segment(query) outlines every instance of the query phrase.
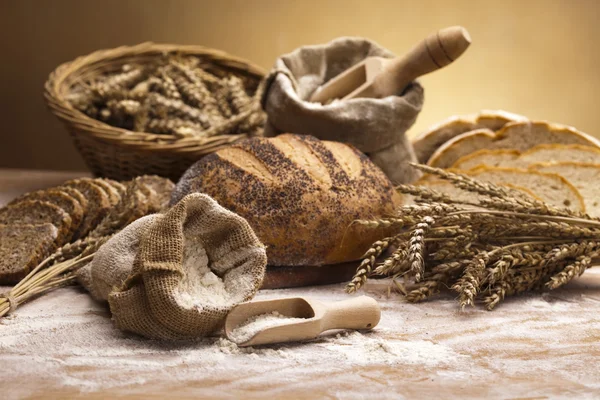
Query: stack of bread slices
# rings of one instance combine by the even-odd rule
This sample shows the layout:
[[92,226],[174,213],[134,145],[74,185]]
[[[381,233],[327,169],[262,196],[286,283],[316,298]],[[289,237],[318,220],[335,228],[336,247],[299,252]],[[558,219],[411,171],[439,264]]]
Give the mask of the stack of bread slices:
[[67,181],[63,185],[24,194],[0,209],[0,284],[12,284],[18,282],[34,267],[61,246],[88,237],[101,237],[113,234],[127,224],[144,215],[159,211],[167,205],[174,185],[170,180],[154,176],[144,176],[125,182],[119,182],[109,179],[93,178],[84,178]]
[[[595,183],[600,181],[600,140],[571,127],[545,122],[530,121],[524,117],[502,111],[483,111],[478,114],[460,117],[453,117],[433,127],[416,138],[413,143],[420,162],[436,167],[470,175],[484,181],[511,187],[555,206],[583,212],[593,217],[600,217],[600,201],[597,197]],[[449,183],[427,175],[415,183],[457,196],[470,196]]]

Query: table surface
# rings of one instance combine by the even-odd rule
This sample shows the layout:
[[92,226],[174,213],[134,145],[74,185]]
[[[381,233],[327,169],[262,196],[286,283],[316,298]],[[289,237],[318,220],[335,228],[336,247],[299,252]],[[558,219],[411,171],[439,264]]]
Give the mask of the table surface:
[[[160,398],[170,396],[185,398],[416,398],[432,396],[446,398],[597,398],[600,394],[600,272],[592,268],[580,278],[561,289],[547,293],[530,294],[510,299],[492,312],[471,308],[461,312],[451,293],[422,304],[407,304],[398,295],[387,295],[387,281],[369,283],[363,293],[378,299],[382,309],[382,321],[372,332],[327,336],[305,343],[272,346],[252,351],[233,348],[217,337],[182,343],[163,343],[142,339],[119,331],[113,327],[107,305],[94,302],[80,287],[60,289],[22,306],[0,324],[0,364],[3,368],[0,393],[9,398],[45,398],[84,397],[90,399],[111,397],[132,398]],[[0,170],[0,205],[22,192],[58,184],[84,173]],[[257,298],[305,296],[326,301],[348,299],[341,284],[318,287],[260,291]]]

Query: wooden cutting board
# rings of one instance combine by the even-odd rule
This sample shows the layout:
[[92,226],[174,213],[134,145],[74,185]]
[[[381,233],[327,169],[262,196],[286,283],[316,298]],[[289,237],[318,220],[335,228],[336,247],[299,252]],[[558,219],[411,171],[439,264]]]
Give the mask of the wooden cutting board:
[[322,285],[344,282],[350,281],[356,271],[359,261],[323,266],[280,267],[274,266],[268,266],[263,284],[262,289],[270,289],[287,288]]

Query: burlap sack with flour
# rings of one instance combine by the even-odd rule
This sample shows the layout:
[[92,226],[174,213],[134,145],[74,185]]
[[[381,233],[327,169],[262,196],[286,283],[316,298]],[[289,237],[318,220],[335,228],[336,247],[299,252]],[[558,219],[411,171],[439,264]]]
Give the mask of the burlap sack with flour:
[[182,339],[206,336],[221,327],[225,317],[235,305],[252,298],[262,284],[267,261],[265,249],[245,219],[225,209],[207,195],[196,193],[185,197],[166,213],[147,216],[130,225],[101,247],[90,264],[79,272],[79,279],[95,298],[108,301],[114,320],[118,328],[156,339]]
[[370,56],[395,57],[392,53],[372,42],[361,38],[343,37],[324,45],[302,47],[279,58],[268,78],[262,103],[268,117],[265,129],[265,136],[275,136],[281,133],[310,134],[320,139],[350,143],[369,156],[375,164],[379,166],[394,183],[408,183],[417,179],[421,174],[408,165],[406,161],[417,162],[412,146],[405,133],[414,123],[423,105],[424,93],[422,86],[416,80],[402,93],[382,99],[360,98],[323,105],[308,101],[314,91],[321,85],[353,65]]

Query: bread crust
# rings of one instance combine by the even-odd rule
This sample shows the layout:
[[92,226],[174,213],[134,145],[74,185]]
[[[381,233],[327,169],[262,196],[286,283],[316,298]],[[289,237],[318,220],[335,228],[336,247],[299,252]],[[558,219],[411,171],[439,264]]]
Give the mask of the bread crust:
[[[534,175],[547,177],[559,182],[565,186],[574,195],[577,200],[577,204],[569,206],[569,208],[584,212],[586,209],[584,200],[579,191],[572,183],[559,174],[542,172],[530,169],[507,168],[499,167],[480,166],[478,168],[467,171],[459,171],[462,173],[476,177],[485,172],[499,172]],[[554,204],[557,206],[566,206],[568,205]],[[511,183],[509,182],[502,182],[502,184]],[[540,195],[537,191],[536,195]]]
[[289,266],[334,264],[358,259],[374,241],[382,237],[382,231],[369,230],[352,222],[358,219],[368,219],[392,214],[400,199],[388,178],[367,157],[352,146],[345,146],[343,150],[335,150],[337,145],[327,145],[312,136],[284,134],[273,138],[251,138],[207,156],[188,169],[173,192],[172,205],[187,193],[196,192],[207,193],[225,207],[247,219],[260,239],[267,247],[269,265]]
[[462,157],[477,150],[484,149],[497,149],[501,148],[514,149],[523,152],[544,142],[551,143],[574,144],[586,145],[600,148],[600,142],[593,137],[574,128],[544,121],[537,121],[533,122],[517,122],[509,123],[495,133],[490,130],[478,130],[464,133],[455,137],[438,148],[426,164],[436,167],[445,168],[449,167]]
[[480,157],[484,157],[492,155],[506,155],[512,157],[511,159],[518,158],[522,153],[515,149],[482,149],[462,157],[455,162],[450,168],[467,170],[476,168],[481,165],[490,165],[483,162],[472,167],[463,168],[463,165],[471,161]]
[[489,129],[495,131],[500,129],[508,123],[518,121],[527,121],[526,117],[501,110],[482,110],[478,113],[459,116],[454,116],[432,126],[412,140],[413,146],[419,162],[426,163],[434,152],[442,145],[446,142],[463,133],[479,129]]
[[27,273],[55,250],[58,231],[54,225],[49,223],[41,224],[0,224],[0,237],[3,239],[0,242],[0,285],[10,285],[15,284],[25,277]]
[[85,237],[91,230],[95,228],[106,215],[110,209],[111,203],[108,193],[91,178],[82,178],[65,182],[63,186],[71,187],[80,191],[88,201],[87,212],[80,227],[74,236],[74,239]]
[[[425,180],[419,181],[414,185],[427,187],[443,192],[445,191],[442,189],[436,189],[436,186],[445,186],[447,187],[452,186],[453,189],[457,190],[461,190],[453,185],[452,183],[446,180],[438,179],[429,179]],[[526,194],[536,200],[541,201],[543,200],[538,196],[531,190],[525,187],[508,183],[502,183],[501,186],[505,186],[509,188],[517,190]],[[467,191],[463,191],[471,196],[476,195]]]
[[49,189],[39,190],[25,194],[10,202],[8,205],[18,204],[24,201],[31,200],[35,200],[44,201],[55,205],[63,209],[70,216],[71,220],[70,230],[65,240],[69,241],[80,225],[83,219],[84,211],[79,202],[65,191],[57,188],[51,188]]
[[0,210],[0,224],[10,225],[12,224],[35,225],[49,223],[55,226],[58,231],[56,238],[56,245],[59,246],[66,243],[71,238],[71,228],[72,220],[68,213],[60,207],[47,201],[33,200],[24,200],[19,203],[7,206]]
[[[593,217],[600,217],[600,200],[597,196],[596,191],[596,186],[592,183],[600,179],[600,163],[589,163],[573,161],[565,161],[563,162],[547,162],[531,164],[529,168],[532,170],[544,173],[555,173],[562,176],[576,187],[582,195],[586,208],[586,212]],[[561,167],[571,167],[576,169],[576,177],[561,171]],[[585,171],[586,169],[591,171]]]

